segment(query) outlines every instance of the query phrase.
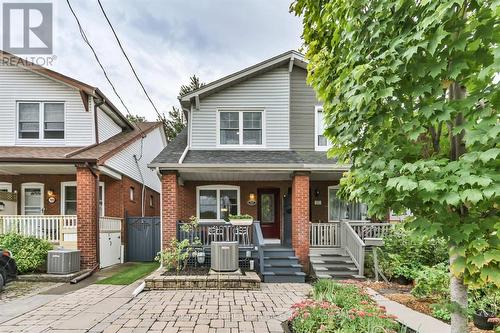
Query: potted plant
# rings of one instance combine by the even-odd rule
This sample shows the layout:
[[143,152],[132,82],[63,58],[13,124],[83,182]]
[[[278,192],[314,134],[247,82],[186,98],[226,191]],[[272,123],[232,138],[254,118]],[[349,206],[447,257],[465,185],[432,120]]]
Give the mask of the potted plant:
[[500,308],[500,292],[487,288],[488,289],[476,292],[473,298],[473,320],[475,327],[484,330],[493,330],[498,320],[497,316],[498,316]]
[[229,220],[232,225],[243,226],[247,226],[252,224],[253,222],[253,218],[251,215],[245,214],[243,215],[231,215],[229,216]]

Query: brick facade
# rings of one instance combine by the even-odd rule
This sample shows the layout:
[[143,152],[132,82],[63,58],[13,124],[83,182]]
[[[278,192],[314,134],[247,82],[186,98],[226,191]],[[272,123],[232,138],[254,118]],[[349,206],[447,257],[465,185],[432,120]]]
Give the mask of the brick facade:
[[162,175],[161,184],[162,182],[162,245],[162,249],[168,248],[172,239],[176,238],[176,223],[179,218],[178,204],[180,195],[179,190],[177,172],[170,172]]
[[292,184],[292,245],[300,262],[306,271],[308,270],[309,262],[309,202],[310,204],[309,197],[310,192],[309,189],[309,175],[304,173],[297,173],[293,175]]
[[93,268],[98,262],[98,245],[97,230],[98,226],[97,219],[97,213],[98,195],[96,190],[99,178],[88,167],[77,167],[77,213],[78,217],[77,238],[77,244],[78,248],[81,252],[81,268]]

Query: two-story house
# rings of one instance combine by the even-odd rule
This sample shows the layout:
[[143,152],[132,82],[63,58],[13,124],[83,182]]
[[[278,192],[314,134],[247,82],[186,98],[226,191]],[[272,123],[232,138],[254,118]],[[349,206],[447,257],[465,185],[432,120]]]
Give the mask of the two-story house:
[[122,226],[125,215],[138,216],[160,215],[160,182],[155,172],[146,166],[167,144],[161,123],[147,122],[135,125],[129,122],[99,89],[51,70],[33,64],[0,50],[0,231],[5,232],[13,231],[42,238],[69,247],[77,247],[81,252],[82,267],[94,267],[100,262],[102,267],[118,262],[121,256],[121,244],[109,249],[107,239],[99,244],[99,231],[119,231],[116,239],[124,239]]
[[[362,220],[366,219],[366,205],[344,202],[337,197],[339,179],[349,167],[327,157],[328,142],[323,134],[324,128],[322,103],[317,99],[315,92],[306,82],[307,63],[303,55],[295,51],[290,51],[212,82],[178,99],[188,119],[188,127],[151,162],[150,166],[162,174],[162,240],[164,248],[168,247],[171,239],[179,236],[178,221],[186,221],[192,216],[198,217],[202,226],[208,226],[202,241],[226,239],[227,232],[240,233],[238,229],[230,231],[226,228],[229,215],[248,214],[253,217],[259,230],[248,230],[251,248],[258,244],[266,249],[259,260],[264,281],[303,281],[309,265],[310,247],[339,243],[342,231],[340,226],[343,219]],[[349,276],[358,274],[357,266],[343,266],[336,276]],[[341,256],[345,262],[352,263],[351,258]]]

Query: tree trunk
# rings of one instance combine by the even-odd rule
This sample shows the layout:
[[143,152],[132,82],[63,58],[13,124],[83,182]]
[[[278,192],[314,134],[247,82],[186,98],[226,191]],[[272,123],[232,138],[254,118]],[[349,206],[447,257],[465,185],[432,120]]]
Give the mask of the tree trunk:
[[[467,308],[467,287],[464,285],[463,278],[457,277],[450,273],[450,297],[452,305],[453,305],[451,313],[451,333],[464,333],[468,332],[467,323],[468,323]],[[454,136],[450,131],[456,126],[461,126],[464,120],[463,116],[460,112],[449,124],[450,134],[450,156],[451,160],[458,160],[465,152],[465,144],[463,140],[464,134],[464,130]],[[454,100],[463,99],[466,93],[464,88],[458,83],[454,81],[449,88],[448,95],[449,100]],[[461,206],[459,209],[459,213],[461,217],[467,214],[467,210],[465,206]],[[456,260],[456,255],[450,256],[450,265]]]
[[[468,304],[468,299],[467,288],[464,284],[462,278],[458,278],[450,273],[450,293],[451,299],[453,306],[451,316],[451,333],[464,333],[468,332],[467,324],[468,324],[467,310]],[[456,256],[450,256],[450,264],[453,264],[453,262],[456,258]]]

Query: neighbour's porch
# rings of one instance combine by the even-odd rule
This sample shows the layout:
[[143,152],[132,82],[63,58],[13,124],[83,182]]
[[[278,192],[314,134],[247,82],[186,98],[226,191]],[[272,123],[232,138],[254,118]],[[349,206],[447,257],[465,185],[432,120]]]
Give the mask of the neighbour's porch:
[[[32,236],[46,240],[58,246],[71,249],[80,249],[82,268],[91,268],[96,265],[98,256],[97,252],[99,237],[97,233],[98,227],[101,235],[105,233],[116,233],[121,240],[122,223],[120,181],[116,178],[116,174],[87,164],[73,164],[59,163],[45,164],[23,163],[0,163],[0,233],[7,233],[13,232],[27,236]],[[101,263],[101,267],[107,264],[105,258]]]

